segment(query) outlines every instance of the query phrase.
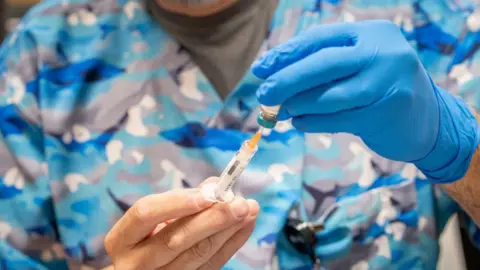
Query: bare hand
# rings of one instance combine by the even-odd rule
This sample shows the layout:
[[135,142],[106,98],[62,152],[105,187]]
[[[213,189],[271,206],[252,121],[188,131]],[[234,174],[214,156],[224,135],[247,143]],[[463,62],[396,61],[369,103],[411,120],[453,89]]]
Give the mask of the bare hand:
[[[145,197],[136,202],[109,232],[105,239],[105,247],[113,263],[115,270],[129,270],[136,269],[147,270],[151,269],[170,270],[194,270],[220,269],[244,244],[252,233],[259,210],[258,202],[251,200],[247,200],[238,197],[230,203],[220,204],[213,204],[205,200],[198,189],[188,189],[184,190],[177,190]],[[175,220],[167,225],[163,222]]]

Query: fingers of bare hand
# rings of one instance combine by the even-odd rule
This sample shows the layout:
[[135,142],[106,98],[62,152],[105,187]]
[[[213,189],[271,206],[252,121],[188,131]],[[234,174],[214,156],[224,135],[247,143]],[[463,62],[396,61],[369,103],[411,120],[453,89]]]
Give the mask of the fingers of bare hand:
[[167,220],[179,218],[192,215],[205,209],[213,204],[206,201],[198,188],[189,190],[175,190],[160,194],[156,194],[144,197],[135,203],[110,231],[105,239],[105,247],[112,260],[116,256],[131,248],[144,239],[154,230],[157,225]]
[[218,181],[218,177],[211,177],[207,179],[198,186],[199,189],[203,187],[205,184],[217,182]]
[[205,263],[200,267],[196,269],[201,270],[218,270],[222,268],[237,252],[246,242],[252,233],[254,229],[255,225],[255,220],[250,221],[232,237]]
[[237,223],[230,227],[199,242],[189,249],[185,251],[172,262],[158,270],[175,270],[179,269],[188,270],[193,270],[197,269],[208,261],[213,256],[217,253],[222,246],[232,237],[245,226],[251,224],[257,217],[259,210],[258,203],[252,200],[247,200],[249,207],[249,216],[242,221]]
[[143,260],[149,260],[156,267],[164,266],[172,261],[183,252],[192,247],[202,240],[207,238],[244,220],[249,215],[249,205],[243,198],[236,198],[230,204],[217,204],[206,210],[191,216],[179,219],[166,227],[154,236],[143,242],[137,247],[143,255]]

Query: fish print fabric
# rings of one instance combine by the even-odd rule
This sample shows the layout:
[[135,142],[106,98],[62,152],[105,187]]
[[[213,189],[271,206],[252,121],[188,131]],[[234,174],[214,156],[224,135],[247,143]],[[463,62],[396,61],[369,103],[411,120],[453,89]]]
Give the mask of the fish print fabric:
[[[248,73],[226,100],[222,100],[185,50],[162,30],[145,9],[145,0],[46,0],[31,10],[18,27],[5,41],[0,52],[0,269],[98,269],[110,263],[103,246],[103,239],[113,225],[137,199],[150,194],[164,192],[171,189],[195,187],[205,179],[219,174],[243,141],[255,132],[258,107],[255,92],[261,81]],[[324,269],[435,269],[439,251],[438,239],[447,219],[460,208],[438,188],[430,184],[414,166],[386,160],[373,153],[356,137],[346,134],[303,134],[293,129],[289,122],[281,122],[270,134],[262,139],[258,153],[235,186],[236,194],[259,200],[261,211],[255,231],[247,243],[223,269],[312,269],[312,262],[290,245],[282,231],[288,216],[323,224],[326,228],[318,234],[317,254]],[[437,84],[464,98],[476,109],[480,104],[480,64],[480,11],[475,1],[433,0],[323,0],[280,0],[270,30],[258,55],[316,24],[375,19],[391,19],[401,28]],[[466,219],[474,243],[480,243],[480,234],[473,222]]]

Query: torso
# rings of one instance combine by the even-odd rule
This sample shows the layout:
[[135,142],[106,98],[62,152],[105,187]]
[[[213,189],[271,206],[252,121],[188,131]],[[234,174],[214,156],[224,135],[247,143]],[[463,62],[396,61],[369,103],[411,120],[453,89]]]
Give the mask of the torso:
[[[142,1],[129,1],[122,5],[112,0],[100,0],[64,6],[60,3],[36,11],[44,15],[32,18],[38,31],[44,31],[48,37],[58,34],[59,40],[39,40],[40,45],[58,56],[48,63],[62,67],[38,79],[38,88],[31,91],[40,98],[42,123],[45,134],[45,150],[49,172],[48,179],[61,241],[66,248],[72,267],[81,263],[95,267],[108,263],[101,239],[134,201],[150,193],[159,193],[175,188],[195,187],[206,178],[219,174],[243,141],[256,129],[257,102],[254,93],[260,82],[248,73],[226,100],[222,101],[200,70],[174,40],[170,39],[147,14]],[[350,135],[300,134],[285,121],[260,142],[260,151],[236,184],[236,193],[258,200],[262,208],[255,232],[247,244],[228,264],[229,269],[261,269],[274,266],[277,256],[282,269],[308,269],[308,260],[291,250],[279,234],[290,208],[298,201],[302,202],[300,217],[317,222],[334,204],[339,208],[326,220],[327,228],[346,227],[354,243],[351,253],[325,263],[331,269],[364,269],[369,264],[372,269],[435,269],[437,253],[437,231],[434,205],[435,191],[412,166],[385,160],[370,152],[358,138]],[[295,1],[281,0],[268,37],[259,53],[287,40],[312,24],[377,18],[381,17],[401,22],[408,31],[417,21],[411,0],[389,5],[382,1],[323,1],[321,7],[314,1]],[[472,86],[461,85],[456,77],[448,78],[447,70],[451,56],[440,50],[429,49],[418,52],[437,82],[468,96]],[[431,17],[455,38],[460,36],[467,13],[452,13],[438,1],[431,1]],[[416,32],[413,43],[430,36]],[[440,16],[448,15],[448,20],[436,17],[437,11]],[[429,33],[434,28],[421,28]],[[82,82],[77,74],[85,74]],[[66,63],[59,51],[68,59]]]

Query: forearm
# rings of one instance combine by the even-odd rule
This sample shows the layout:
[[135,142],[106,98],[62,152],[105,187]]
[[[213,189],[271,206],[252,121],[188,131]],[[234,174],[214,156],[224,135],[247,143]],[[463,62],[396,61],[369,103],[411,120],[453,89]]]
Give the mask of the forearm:
[[[458,203],[475,222],[480,227],[480,151],[479,146],[473,156],[468,170],[465,176],[461,179],[453,183],[441,185],[442,188]],[[480,116],[476,114],[477,119],[480,124]]]

